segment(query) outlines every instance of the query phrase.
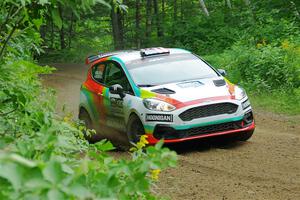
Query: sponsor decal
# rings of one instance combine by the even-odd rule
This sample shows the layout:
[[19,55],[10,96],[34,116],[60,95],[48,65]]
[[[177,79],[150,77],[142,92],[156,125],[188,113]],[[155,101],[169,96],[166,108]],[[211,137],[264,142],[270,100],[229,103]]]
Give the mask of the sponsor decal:
[[153,121],[168,122],[173,122],[173,115],[169,114],[146,114],[146,121]]

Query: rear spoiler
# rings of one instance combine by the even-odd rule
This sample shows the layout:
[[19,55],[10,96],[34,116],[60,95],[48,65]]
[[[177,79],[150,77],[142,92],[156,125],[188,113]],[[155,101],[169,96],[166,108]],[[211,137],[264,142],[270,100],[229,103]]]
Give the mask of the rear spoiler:
[[94,62],[95,61],[99,60],[99,59],[114,55],[116,54],[110,53],[101,53],[97,55],[92,55],[87,57],[85,62],[86,64],[90,64]]

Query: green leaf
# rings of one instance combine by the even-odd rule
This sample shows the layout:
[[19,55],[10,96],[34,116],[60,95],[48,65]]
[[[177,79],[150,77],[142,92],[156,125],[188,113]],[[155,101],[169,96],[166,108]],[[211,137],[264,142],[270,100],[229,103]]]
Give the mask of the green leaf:
[[49,200],[54,200],[65,199],[64,194],[60,191],[57,189],[50,189],[52,190],[48,191],[47,196]]
[[39,0],[39,4],[42,5],[48,4],[50,2],[47,0]]
[[25,158],[21,156],[16,154],[12,154],[11,156],[10,154],[10,158],[11,160],[23,165],[24,166],[32,168],[37,166],[37,164],[36,163]]
[[91,194],[89,190],[85,187],[78,183],[79,184],[74,185],[70,187],[70,192],[77,197],[79,197],[81,199],[88,199],[89,196],[91,196]]
[[100,151],[107,151],[114,150],[115,148],[111,142],[106,140],[105,138],[104,140],[102,140],[99,142],[95,144],[96,148]]
[[94,2],[102,4],[106,6],[110,9],[111,9],[111,5],[105,1],[103,0],[97,0]]
[[1,163],[0,168],[0,177],[1,177],[9,181],[13,187],[16,191],[20,189],[22,184],[23,176],[23,170],[21,166],[16,164],[17,163]]
[[62,20],[59,14],[59,12],[57,8],[54,8],[51,12],[53,21],[56,26],[60,29],[61,29],[63,24],[62,25]]
[[156,149],[161,149],[164,143],[163,139],[162,141],[161,139],[155,146]]
[[21,1],[21,5],[24,6],[26,5],[26,0],[19,0]]
[[54,184],[60,183],[63,179],[63,173],[61,163],[60,163],[56,161],[51,161],[48,163],[47,164],[42,173],[43,173],[44,178]]
[[36,28],[39,30],[41,25],[43,24],[43,18],[39,18],[41,19],[33,19],[32,21]]

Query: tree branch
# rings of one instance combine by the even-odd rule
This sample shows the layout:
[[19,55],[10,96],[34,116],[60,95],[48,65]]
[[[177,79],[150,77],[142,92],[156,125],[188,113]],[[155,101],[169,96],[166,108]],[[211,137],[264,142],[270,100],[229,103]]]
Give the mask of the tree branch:
[[208,16],[209,18],[209,12],[205,4],[204,0],[199,0],[200,5],[202,9],[202,10],[207,18]]
[[1,111],[0,116],[5,116],[14,112],[18,109],[16,108],[8,112],[4,113],[3,114]]
[[11,7],[9,11],[10,12],[8,12],[3,24],[0,26],[0,31],[4,29],[5,26],[8,22],[10,18],[11,13],[13,9],[13,7]]
[[4,51],[8,43],[8,42],[11,38],[13,34],[19,25],[25,17],[24,15],[22,18],[20,18],[13,28],[8,36],[4,42],[0,52],[0,57],[1,59],[4,53]]

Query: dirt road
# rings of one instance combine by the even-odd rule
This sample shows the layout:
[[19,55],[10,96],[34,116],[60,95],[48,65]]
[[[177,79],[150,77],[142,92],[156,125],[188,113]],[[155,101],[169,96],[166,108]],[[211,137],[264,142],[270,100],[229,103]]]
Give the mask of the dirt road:
[[[170,147],[178,152],[179,156],[178,168],[170,169],[162,173],[160,181],[154,189],[158,193],[171,199],[206,199],[210,200],[241,199],[268,199],[272,200],[279,199],[285,200],[287,199],[300,200],[300,116],[294,117],[281,116],[257,110],[255,110],[255,114],[257,126],[254,136],[247,142],[239,142],[223,144],[218,141],[207,140],[203,141],[191,142]],[[56,64],[58,69],[53,75],[45,76],[44,84],[57,89],[58,103],[57,107],[59,112],[65,103],[67,110],[72,112],[76,117],[78,112],[79,90],[80,85],[85,78],[87,69],[85,66],[69,64],[62,65]],[[121,152],[117,154],[125,154]]]

